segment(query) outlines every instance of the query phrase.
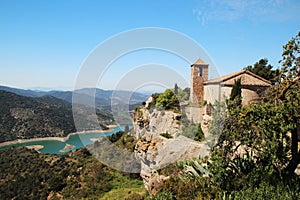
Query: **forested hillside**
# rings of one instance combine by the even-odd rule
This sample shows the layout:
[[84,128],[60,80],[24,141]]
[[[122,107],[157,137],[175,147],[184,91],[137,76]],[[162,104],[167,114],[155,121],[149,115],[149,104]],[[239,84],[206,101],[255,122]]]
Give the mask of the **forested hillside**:
[[138,196],[145,193],[144,186],[138,175],[124,175],[102,164],[89,153],[85,148],[76,150],[65,155],[56,155],[40,154],[36,151],[27,149],[23,147],[0,151],[0,199],[44,199],[73,199],[75,200],[84,198],[93,199],[112,199],[110,198],[132,199],[131,196]]
[[[46,96],[38,98],[26,97],[9,92],[0,90],[0,142],[8,141],[18,139],[57,136],[65,136],[70,133],[76,131],[73,119],[71,104],[60,99],[50,96]],[[106,124],[106,125],[112,122],[112,117],[110,113],[106,111],[97,111],[99,120],[102,124]],[[106,128],[104,125],[101,128]]]

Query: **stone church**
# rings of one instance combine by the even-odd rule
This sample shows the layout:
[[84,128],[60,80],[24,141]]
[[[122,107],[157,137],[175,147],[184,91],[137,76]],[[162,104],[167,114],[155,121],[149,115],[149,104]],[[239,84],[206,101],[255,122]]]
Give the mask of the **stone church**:
[[200,104],[206,101],[209,105],[209,103],[213,104],[217,101],[222,101],[230,97],[232,87],[237,79],[241,79],[242,91],[242,105],[247,105],[259,101],[261,95],[267,88],[271,86],[271,82],[247,70],[243,70],[214,79],[208,80],[209,74],[209,65],[199,58],[195,63],[191,65],[191,69],[190,102],[194,104]]

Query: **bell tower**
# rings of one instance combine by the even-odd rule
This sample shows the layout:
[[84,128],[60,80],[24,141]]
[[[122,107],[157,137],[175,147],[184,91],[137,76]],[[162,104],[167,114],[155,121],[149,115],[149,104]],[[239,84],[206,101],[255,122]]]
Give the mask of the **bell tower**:
[[209,64],[205,63],[204,61],[199,58],[195,63],[191,65],[191,83],[190,88],[190,102],[193,103],[201,103],[204,99],[203,100],[204,94],[204,82],[208,80],[208,68]]

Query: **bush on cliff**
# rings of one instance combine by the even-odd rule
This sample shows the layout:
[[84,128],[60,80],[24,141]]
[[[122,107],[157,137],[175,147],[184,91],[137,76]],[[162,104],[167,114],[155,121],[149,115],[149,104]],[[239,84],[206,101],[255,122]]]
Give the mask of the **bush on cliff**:
[[164,93],[160,94],[156,101],[156,105],[157,109],[161,110],[165,109],[166,110],[179,110],[180,106],[179,104],[179,100],[178,100],[176,95],[175,94],[171,89],[167,89]]

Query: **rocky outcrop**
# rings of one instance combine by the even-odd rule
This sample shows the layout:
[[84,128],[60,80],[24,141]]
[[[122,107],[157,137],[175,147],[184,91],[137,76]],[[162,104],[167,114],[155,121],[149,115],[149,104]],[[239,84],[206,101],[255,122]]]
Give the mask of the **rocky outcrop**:
[[157,109],[149,110],[145,107],[138,107],[134,113],[134,123],[135,137],[138,138],[142,138],[144,134],[151,133],[168,133],[174,137],[178,135],[180,130],[181,124],[180,120],[183,114],[172,111],[158,111]]
[[141,162],[141,173],[140,173],[144,183],[145,187],[150,194],[156,194],[157,190],[156,190],[164,181],[168,179],[168,177],[164,176],[158,174],[156,169],[155,168],[156,165],[158,160],[157,159],[157,154],[158,156],[160,150],[163,149],[164,144],[169,140],[160,136],[156,136],[152,134],[146,134],[143,139],[138,141],[135,147],[135,150],[136,156]]
[[[141,163],[141,176],[143,179],[145,186],[149,193],[153,195],[156,194],[158,186],[164,183],[169,177],[167,176],[160,175],[157,170],[175,162],[201,156],[205,156],[209,154],[209,148],[204,143],[200,143],[180,135],[181,123],[181,113],[174,111],[161,111],[154,108],[149,109],[152,98],[149,98],[146,102],[145,106],[138,107],[135,109],[133,122],[134,130],[132,133],[137,139],[139,139],[135,147],[135,155]],[[172,138],[166,138],[160,135],[162,133],[168,133]]]
[[211,123],[212,119],[212,117],[208,115],[203,115],[203,118],[201,122],[201,127],[204,134],[205,138],[209,138],[210,134],[209,136],[209,127]]
[[143,138],[138,141],[135,147],[135,152],[136,156],[141,162],[141,176],[143,179],[146,188],[151,195],[157,193],[156,188],[166,180],[169,177],[158,174],[157,170],[178,161],[190,159],[196,157],[203,157],[208,155],[209,153],[208,147],[205,144],[197,142],[183,136],[180,136],[173,139],[168,139],[154,133],[147,133],[143,135]]
[[201,107],[195,107],[187,105],[180,107],[183,108],[185,112],[187,117],[189,120],[194,122],[195,123],[200,123],[202,121],[202,117],[204,112],[204,109]]

